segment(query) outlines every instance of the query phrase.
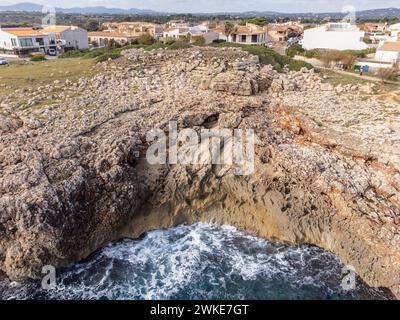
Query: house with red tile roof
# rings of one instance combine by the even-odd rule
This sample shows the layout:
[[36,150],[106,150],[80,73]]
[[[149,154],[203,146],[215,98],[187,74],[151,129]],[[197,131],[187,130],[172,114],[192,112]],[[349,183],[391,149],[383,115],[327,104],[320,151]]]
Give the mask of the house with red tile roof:
[[375,55],[375,59],[380,62],[389,62],[395,65],[396,64],[400,63],[400,41],[386,41],[378,48]]
[[55,38],[46,34],[43,34],[40,30],[31,28],[12,28],[0,27],[0,53],[6,53],[15,55],[20,56],[27,56],[31,53],[37,52],[48,53],[49,49],[57,49]]
[[234,30],[228,37],[228,42],[231,42],[240,44],[259,45],[265,45],[268,41],[268,31],[266,27],[263,27],[248,23],[244,26],[240,25],[236,26]]
[[139,36],[138,34],[134,35],[126,33],[122,33],[117,31],[110,31],[106,30],[108,31],[90,32],[89,31],[88,35],[90,43],[95,43],[98,47],[102,47],[106,46],[108,42],[112,40],[121,45],[124,45],[133,43]]

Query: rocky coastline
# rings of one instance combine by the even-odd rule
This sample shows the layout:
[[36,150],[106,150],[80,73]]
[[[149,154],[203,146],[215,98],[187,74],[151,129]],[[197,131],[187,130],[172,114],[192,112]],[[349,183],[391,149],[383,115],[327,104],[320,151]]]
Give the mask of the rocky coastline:
[[[99,64],[99,73],[91,78],[82,78],[76,82],[56,83],[32,92],[18,91],[3,100],[0,106],[0,270],[14,280],[39,277],[44,265],[64,266],[84,258],[108,242],[125,237],[136,238],[146,231],[201,221],[230,224],[256,235],[293,244],[314,244],[333,252],[349,265],[371,286],[388,288],[396,297],[400,298],[400,105],[375,101],[372,87],[357,87],[357,94],[350,94],[327,83],[313,70],[278,73],[269,66],[260,65],[257,57],[236,48],[204,48],[179,50],[126,50],[121,58]],[[145,158],[147,148],[146,133],[155,128],[167,131],[169,121],[176,121],[179,128],[227,128],[254,129],[259,139],[255,149],[255,173],[248,176],[233,175],[233,168],[215,165],[150,165]],[[50,95],[52,100],[43,105]]]

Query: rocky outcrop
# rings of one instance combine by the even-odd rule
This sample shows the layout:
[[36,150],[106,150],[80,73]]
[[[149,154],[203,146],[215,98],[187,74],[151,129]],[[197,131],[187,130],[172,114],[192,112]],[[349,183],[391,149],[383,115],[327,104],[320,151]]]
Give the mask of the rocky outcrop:
[[[125,51],[122,58],[99,64],[100,73],[92,78],[82,78],[77,83],[53,84],[47,88],[54,98],[48,103],[33,107],[25,106],[38,92],[15,94],[4,99],[0,112],[0,267],[9,277],[18,280],[39,275],[43,265],[63,266],[83,258],[109,241],[123,237],[136,237],[148,230],[198,221],[211,221],[231,224],[258,235],[291,243],[311,243],[335,252],[346,263],[352,265],[368,285],[388,288],[400,298],[400,246],[399,223],[400,209],[399,138],[400,134],[398,105],[383,104],[349,95],[338,95],[332,86],[326,84],[311,70],[278,74],[272,68],[259,65],[257,58],[235,48],[203,48],[176,51],[158,50],[147,52],[140,50]],[[230,166],[212,165],[150,165],[145,157],[148,145],[146,134],[155,127],[167,132],[170,120],[177,121],[179,128],[229,128],[254,129],[259,140],[255,150],[255,172],[247,176],[236,176]]]

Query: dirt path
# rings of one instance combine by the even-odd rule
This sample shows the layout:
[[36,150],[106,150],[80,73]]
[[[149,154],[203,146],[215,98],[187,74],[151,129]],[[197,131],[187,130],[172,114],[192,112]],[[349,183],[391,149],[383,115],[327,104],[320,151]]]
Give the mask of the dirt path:
[[[374,77],[366,75],[362,75],[355,73],[343,70],[335,69],[331,68],[327,68],[322,65],[322,62],[317,59],[313,58],[311,59],[300,56],[295,56],[295,59],[307,62],[311,64],[317,69],[329,71],[345,75],[352,76],[356,78],[359,78],[367,81],[378,82],[382,82],[381,79]],[[391,84],[396,84],[400,86],[400,82],[392,81],[386,81],[386,83]]]
[[[364,75],[362,75],[355,73],[342,70],[328,68],[320,67],[315,67],[318,69],[329,71],[330,71],[341,74],[351,76],[365,80],[375,82],[382,82],[381,79],[375,77]],[[386,81],[386,83],[391,84],[396,84],[400,86],[400,82],[394,81]]]

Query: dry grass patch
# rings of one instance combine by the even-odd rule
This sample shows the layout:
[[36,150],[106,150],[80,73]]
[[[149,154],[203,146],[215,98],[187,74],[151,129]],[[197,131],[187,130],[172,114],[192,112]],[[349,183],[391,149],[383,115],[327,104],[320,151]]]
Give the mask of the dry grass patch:
[[30,62],[25,61],[12,63],[9,67],[0,67],[0,97],[11,93],[15,90],[23,88],[29,89],[30,88],[34,89],[40,86],[51,84],[56,80],[63,82],[68,79],[74,81],[81,77],[92,76],[96,73],[95,63],[94,59],[88,59],[72,58],[70,59],[59,59],[40,62]]

